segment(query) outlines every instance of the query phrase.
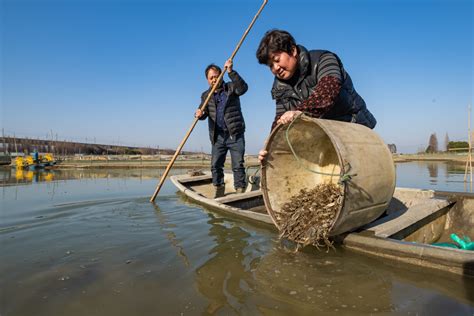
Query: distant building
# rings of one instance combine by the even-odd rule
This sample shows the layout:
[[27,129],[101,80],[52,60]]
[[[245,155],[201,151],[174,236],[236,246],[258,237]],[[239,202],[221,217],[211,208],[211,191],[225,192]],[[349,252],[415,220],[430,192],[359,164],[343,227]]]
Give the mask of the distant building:
[[391,153],[393,154],[397,153],[397,148],[395,144],[389,144],[387,145]]

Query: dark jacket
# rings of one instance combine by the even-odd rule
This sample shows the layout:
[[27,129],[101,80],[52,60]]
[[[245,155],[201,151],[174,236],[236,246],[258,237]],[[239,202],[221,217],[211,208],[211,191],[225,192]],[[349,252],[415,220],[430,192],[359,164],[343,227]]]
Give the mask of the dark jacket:
[[[241,109],[240,100],[239,96],[243,95],[247,91],[248,87],[246,83],[235,70],[228,74],[232,82],[222,82],[223,88],[227,96],[227,100],[224,112],[224,119],[229,133],[232,137],[245,132],[245,124]],[[200,121],[208,118],[209,134],[211,142],[214,145],[216,138],[216,118],[217,106],[213,97],[211,97],[205,110],[203,116],[201,116]],[[211,87],[202,93],[201,100],[201,107],[211,90]]]
[[[298,45],[299,54],[298,61],[299,77],[294,86],[285,81],[275,78],[272,90],[272,96],[276,101],[276,116],[281,115],[285,112],[291,110],[296,110],[296,106],[309,97],[313,92],[317,84],[318,65],[321,55],[328,52],[323,50],[313,50],[308,52],[305,47]],[[334,106],[320,118],[359,123],[373,129],[376,124],[376,120],[368,110],[364,101],[354,88],[352,81],[348,73],[344,69],[342,63],[337,55],[332,53],[337,59],[339,63],[343,82],[338,96],[335,101]]]

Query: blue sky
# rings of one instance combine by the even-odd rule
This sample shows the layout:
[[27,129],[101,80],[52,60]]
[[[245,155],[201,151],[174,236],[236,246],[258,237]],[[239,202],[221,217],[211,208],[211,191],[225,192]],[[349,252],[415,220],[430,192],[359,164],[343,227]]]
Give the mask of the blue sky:
[[[42,1],[0,0],[1,64],[1,123],[6,135],[46,138],[48,134],[63,140],[169,148],[176,149],[192,122],[194,112],[207,85],[203,72],[206,65],[212,62],[222,65],[231,54],[260,5],[260,1],[248,1],[71,0]],[[261,148],[269,132],[275,109],[270,93],[273,78],[267,67],[258,64],[254,53],[264,32],[272,28],[285,29],[293,34],[297,42],[311,49],[327,49],[339,54],[357,89],[379,122],[375,130],[387,143],[395,143],[400,151],[407,153],[426,147],[431,133],[436,133],[442,148],[446,132],[451,140],[467,140],[467,107],[473,100],[473,0],[357,0],[297,1],[270,0],[234,59],[234,67],[249,84],[249,91],[240,98],[247,126],[247,153],[254,154]],[[211,151],[206,122],[199,122],[184,149]]]

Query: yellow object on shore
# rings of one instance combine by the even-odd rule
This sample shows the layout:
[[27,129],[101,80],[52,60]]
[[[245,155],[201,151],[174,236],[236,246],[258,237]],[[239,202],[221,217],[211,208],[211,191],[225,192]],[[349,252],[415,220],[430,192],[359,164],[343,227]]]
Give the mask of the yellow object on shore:
[[20,169],[24,168],[28,166],[28,163],[26,159],[22,157],[16,157],[15,162],[16,167],[19,169]]
[[41,167],[50,166],[54,164],[55,164],[55,160],[53,154],[49,153],[39,157],[38,161],[35,161],[32,156],[29,155],[24,157],[16,157],[15,161],[15,165],[18,169],[22,169],[31,167],[32,166]]
[[45,154],[43,159],[39,159],[41,160],[45,160],[47,162],[53,162],[54,160],[54,158],[52,154],[48,153],[49,154]]

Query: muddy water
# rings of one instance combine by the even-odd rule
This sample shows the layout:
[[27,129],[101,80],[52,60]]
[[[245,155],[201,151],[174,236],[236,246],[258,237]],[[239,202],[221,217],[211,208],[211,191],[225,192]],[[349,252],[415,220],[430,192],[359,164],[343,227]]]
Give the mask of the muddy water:
[[158,170],[133,170],[117,170],[46,172],[33,174],[1,173],[3,181],[0,220],[0,315],[7,315],[246,315],[383,314],[472,315],[474,311],[474,281],[448,274],[370,258],[340,249],[326,253],[310,248],[294,255],[278,242],[274,231],[234,219],[228,219],[190,203],[180,196],[170,182],[165,183],[154,206],[147,201],[157,185]]

